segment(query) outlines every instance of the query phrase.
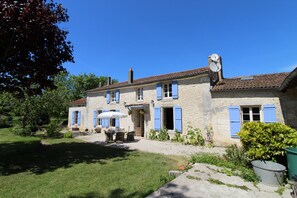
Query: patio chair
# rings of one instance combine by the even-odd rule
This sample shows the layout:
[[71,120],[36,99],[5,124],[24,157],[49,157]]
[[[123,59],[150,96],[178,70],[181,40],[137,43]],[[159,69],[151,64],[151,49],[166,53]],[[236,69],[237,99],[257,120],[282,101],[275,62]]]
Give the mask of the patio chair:
[[132,132],[128,132],[127,135],[127,141],[134,141],[135,131],[130,131]]
[[116,133],[116,137],[115,141],[120,141],[124,142],[124,132],[118,132]]
[[104,134],[105,132],[106,142],[114,141],[113,140],[113,132],[105,131]]

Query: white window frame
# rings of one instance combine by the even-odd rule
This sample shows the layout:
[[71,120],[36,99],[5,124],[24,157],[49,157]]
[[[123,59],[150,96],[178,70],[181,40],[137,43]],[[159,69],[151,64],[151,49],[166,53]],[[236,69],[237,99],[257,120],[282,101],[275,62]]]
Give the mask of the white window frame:
[[116,101],[116,91],[112,91],[110,92],[111,102],[115,103]]
[[79,111],[74,111],[74,125],[77,125],[78,123],[78,115]]
[[[172,98],[172,83],[171,82],[169,83],[164,83],[163,86],[163,90],[162,88],[163,92],[162,90],[163,94],[163,98],[165,99]],[[165,92],[165,86],[166,88],[167,86],[166,90],[167,89]],[[171,86],[171,90],[170,88]],[[170,95],[171,93],[171,97]]]
[[[102,119],[101,118],[97,118],[96,120],[97,124],[96,122],[97,126],[102,126]],[[103,112],[102,110],[97,110],[97,116]]]
[[243,109],[244,108],[248,108],[249,110],[249,114],[248,112],[249,116],[249,121],[245,121],[248,122],[254,122],[253,118],[253,114],[254,115],[257,113],[253,113],[252,109],[255,108],[259,108],[259,115],[260,119],[259,122],[262,122],[262,111],[261,106],[241,106],[241,123],[245,123],[243,116],[244,116]]
[[143,101],[143,97],[144,99],[143,94],[143,88],[138,88],[136,91],[136,97],[137,101]]

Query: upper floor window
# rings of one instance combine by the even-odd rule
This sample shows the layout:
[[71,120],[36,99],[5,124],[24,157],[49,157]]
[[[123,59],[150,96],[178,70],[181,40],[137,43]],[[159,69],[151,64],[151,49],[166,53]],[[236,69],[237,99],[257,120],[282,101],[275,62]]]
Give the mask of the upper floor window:
[[172,83],[165,83],[167,84],[163,84],[163,94],[164,98],[172,98]]
[[137,91],[137,99],[138,101],[142,101],[143,99],[143,88],[138,88]]
[[248,122],[259,122],[261,121],[260,116],[260,107],[242,107],[242,121],[243,123]]
[[116,91],[111,91],[111,100],[112,102],[116,102]]

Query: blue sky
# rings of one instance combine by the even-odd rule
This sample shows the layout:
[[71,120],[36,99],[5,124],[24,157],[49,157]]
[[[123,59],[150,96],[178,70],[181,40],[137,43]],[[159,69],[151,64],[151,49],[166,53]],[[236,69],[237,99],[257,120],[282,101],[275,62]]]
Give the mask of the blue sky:
[[70,19],[68,23],[61,24],[61,27],[69,32],[68,38],[74,45],[74,54],[75,64],[69,63],[63,64],[71,74],[94,73],[99,76],[110,76],[121,81],[127,80],[127,74],[130,67],[134,69],[134,77],[137,78],[203,67],[207,65],[207,57],[214,52],[222,55],[224,77],[232,77],[246,75],[292,71],[297,65],[297,0],[291,0],[211,0],[86,0],[82,1],[56,0],[67,8]]

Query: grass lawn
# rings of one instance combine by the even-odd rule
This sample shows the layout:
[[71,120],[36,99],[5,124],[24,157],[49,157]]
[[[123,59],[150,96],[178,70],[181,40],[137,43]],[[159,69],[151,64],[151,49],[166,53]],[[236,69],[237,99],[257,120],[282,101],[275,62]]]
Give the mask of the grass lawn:
[[49,145],[44,145],[40,144],[40,139],[36,137],[21,137],[15,136],[7,129],[0,129],[0,197],[115,197],[119,198],[124,197],[144,197],[157,189],[171,179],[168,175],[168,170],[176,168],[176,165],[181,158],[128,150],[105,147],[94,144],[81,142],[75,139],[65,139],[43,140]]

